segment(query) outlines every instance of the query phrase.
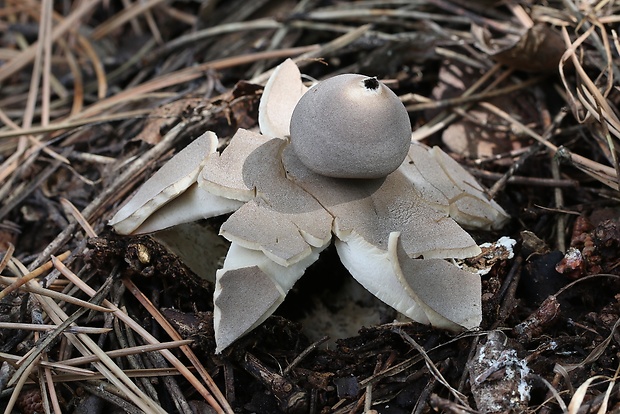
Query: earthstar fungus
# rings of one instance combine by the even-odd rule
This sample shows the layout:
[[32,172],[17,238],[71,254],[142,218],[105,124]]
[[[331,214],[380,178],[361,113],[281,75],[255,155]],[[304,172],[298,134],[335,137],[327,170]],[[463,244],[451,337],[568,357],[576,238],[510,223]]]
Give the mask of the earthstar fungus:
[[[222,268],[217,271],[214,298],[214,326],[218,353],[264,321],[283,301],[288,291],[333,239],[342,262],[356,280],[378,298],[415,321],[455,331],[477,327],[481,320],[481,288],[479,276],[469,273],[443,259],[472,257],[481,250],[463,228],[499,229],[509,218],[499,205],[485,197],[484,191],[469,173],[439,149],[410,142],[411,129],[406,111],[395,94],[374,78],[357,75],[343,75],[326,80],[308,90],[301,81],[299,70],[289,59],[279,66],[266,84],[259,108],[259,126],[264,135],[240,129],[221,153],[216,152],[217,139],[209,131],[180,152],[146,182],[109,223],[121,234],[138,234],[167,229],[167,246],[184,258],[183,248],[175,247],[170,236],[178,228],[179,239],[190,237],[202,248],[209,249],[208,241],[201,244],[199,235],[188,235],[182,223],[232,213],[219,231],[231,244]],[[197,273],[205,273],[192,256],[187,262]]]

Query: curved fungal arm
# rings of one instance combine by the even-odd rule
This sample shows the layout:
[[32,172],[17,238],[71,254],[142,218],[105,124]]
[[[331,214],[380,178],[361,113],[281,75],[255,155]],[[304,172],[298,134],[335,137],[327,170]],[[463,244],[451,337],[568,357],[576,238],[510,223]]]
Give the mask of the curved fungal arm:
[[338,239],[335,244],[342,262],[355,279],[378,298],[393,308],[417,322],[453,331],[476,328],[481,323],[481,284],[479,276],[461,269],[444,260],[438,259],[412,259],[407,256],[400,242],[398,232],[392,232],[389,237],[388,250],[384,251],[367,242],[355,233],[349,234],[346,240]]
[[216,346],[216,352],[219,353],[239,338],[252,330],[268,318],[283,301],[288,292],[309,266],[317,260],[320,252],[328,246],[329,242],[322,247],[312,247],[312,252],[302,260],[288,267],[282,266],[276,263],[259,250],[251,250],[232,243],[225,260],[223,268],[216,272],[216,285],[214,295],[214,323]]
[[[216,151],[218,142],[216,134],[209,131],[197,138],[165,164],[148,180],[143,184],[133,196],[115,215],[109,222],[118,234],[134,234],[148,232],[139,227],[164,206],[184,193],[197,182],[199,174],[207,160]],[[178,214],[177,221],[166,219],[167,225],[172,225],[187,222],[187,217]],[[148,231],[163,229],[151,226]]]

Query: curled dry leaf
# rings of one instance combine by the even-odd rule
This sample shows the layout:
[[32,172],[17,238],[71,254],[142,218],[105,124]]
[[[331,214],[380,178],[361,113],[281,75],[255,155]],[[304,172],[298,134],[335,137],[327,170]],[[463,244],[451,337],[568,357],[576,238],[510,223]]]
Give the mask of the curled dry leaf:
[[[176,224],[233,212],[220,229],[220,234],[232,242],[222,268],[216,272],[214,323],[217,351],[221,351],[262,322],[281,304],[290,289],[335,237],[336,249],[343,263],[355,279],[381,300],[416,321],[455,331],[477,327],[481,320],[480,280],[478,276],[460,269],[443,259],[472,257],[480,253],[480,249],[462,226],[486,229],[501,227],[509,217],[495,202],[487,200],[481,187],[466,171],[439,149],[412,143],[397,170],[377,178],[334,178],[316,173],[299,158],[288,138],[290,117],[304,90],[297,67],[289,59],[279,67],[267,84],[261,103],[260,128],[267,136],[240,129],[220,155],[212,145],[194,144],[183,150],[166,165],[175,175],[157,173],[111,221],[117,232],[127,234],[166,229],[166,245],[175,251],[174,234]],[[191,243],[208,251],[210,238],[192,234]],[[178,240],[188,242],[187,230],[182,226]],[[347,113],[333,113],[333,117],[344,118]],[[194,262],[194,269],[206,270]],[[198,156],[187,152],[199,150]],[[369,87],[362,82],[359,87]]]
[[519,35],[509,34],[500,38],[493,38],[490,32],[486,29],[476,25],[472,26],[472,32],[476,46],[497,61],[518,70],[533,72],[556,72],[561,58],[565,50],[565,44],[559,32],[543,23],[536,23],[531,28],[525,29]]
[[140,140],[152,145],[157,144],[161,139],[161,132],[175,123],[180,115],[187,111],[204,104],[204,99],[200,98],[189,98],[172,102],[154,109],[144,127],[136,137],[135,140]]

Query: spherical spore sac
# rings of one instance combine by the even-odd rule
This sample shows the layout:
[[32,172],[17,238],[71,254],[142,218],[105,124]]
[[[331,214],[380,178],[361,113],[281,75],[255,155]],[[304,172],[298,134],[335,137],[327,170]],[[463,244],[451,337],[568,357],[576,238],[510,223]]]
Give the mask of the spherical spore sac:
[[322,81],[307,91],[301,98],[293,112],[290,127],[292,148],[303,164],[318,174],[339,178],[358,178],[363,179],[384,177],[398,168],[406,156],[410,145],[411,133],[411,125],[407,111],[395,93],[375,78],[356,74],[344,74]]

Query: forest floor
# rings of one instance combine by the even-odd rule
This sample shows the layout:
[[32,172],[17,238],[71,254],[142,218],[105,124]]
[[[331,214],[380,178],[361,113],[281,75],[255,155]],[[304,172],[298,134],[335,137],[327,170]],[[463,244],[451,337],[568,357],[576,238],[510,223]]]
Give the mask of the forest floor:
[[[161,0],[6,0],[0,3],[0,266],[0,408],[24,412],[340,413],[513,412],[557,413],[620,412],[619,358],[620,290],[620,208],[618,153],[620,147],[618,1],[421,0],[417,1]],[[290,57],[311,80],[348,72],[376,76],[395,91],[410,113],[416,141],[439,146],[476,176],[512,218],[501,230],[472,232],[477,243],[493,242],[504,236],[515,240],[514,255],[497,261],[482,279],[483,322],[478,330],[455,334],[399,319],[387,309],[371,324],[357,319],[368,298],[356,299],[352,310],[334,298],[351,287],[351,279],[331,248],[311,267],[274,316],[220,354],[214,354],[212,283],[197,277],[178,259],[149,236],[119,236],[106,224],[123,203],[164,163],[204,131],[215,131],[223,146],[238,128],[256,128],[259,99],[271,69]],[[322,307],[346,319],[353,332],[339,335],[310,326],[313,312]],[[208,255],[215,269],[226,252],[227,244],[220,239]],[[202,222],[204,230],[216,234],[221,218]]]

